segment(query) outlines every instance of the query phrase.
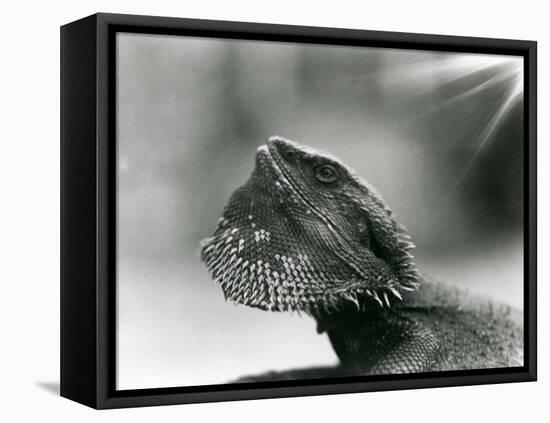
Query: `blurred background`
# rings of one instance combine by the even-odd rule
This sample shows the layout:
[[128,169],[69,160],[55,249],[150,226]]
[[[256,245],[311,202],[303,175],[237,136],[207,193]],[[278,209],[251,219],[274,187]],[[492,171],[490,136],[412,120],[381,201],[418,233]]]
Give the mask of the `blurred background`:
[[117,43],[118,252],[117,299],[117,388],[128,389],[225,383],[240,376],[299,367],[336,364],[337,360],[325,336],[316,334],[314,321],[296,315],[264,312],[224,302],[222,291],[211,279],[199,257],[199,241],[213,233],[218,218],[231,193],[247,179],[253,169],[255,149],[275,133],[338,156],[378,189],[415,241],[417,262],[423,274],[522,309],[523,299],[523,62],[520,57],[215,39],[119,33]]

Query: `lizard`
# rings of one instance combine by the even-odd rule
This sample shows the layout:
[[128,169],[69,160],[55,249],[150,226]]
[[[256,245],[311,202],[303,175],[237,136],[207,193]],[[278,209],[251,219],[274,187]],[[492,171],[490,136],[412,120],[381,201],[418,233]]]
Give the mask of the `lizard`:
[[247,182],[232,194],[218,222],[214,234],[201,242],[201,256],[215,281],[220,284],[226,299],[236,303],[269,311],[305,313],[316,320],[318,334],[326,333],[339,361],[339,366],[289,370],[242,378],[238,381],[290,379],[347,375],[367,375],[420,373],[436,371],[512,367],[523,366],[523,329],[521,313],[509,306],[471,295],[466,291],[422,276],[412,254],[415,246],[406,228],[397,222],[392,211],[377,190],[337,157],[277,136],[258,148],[253,172]]

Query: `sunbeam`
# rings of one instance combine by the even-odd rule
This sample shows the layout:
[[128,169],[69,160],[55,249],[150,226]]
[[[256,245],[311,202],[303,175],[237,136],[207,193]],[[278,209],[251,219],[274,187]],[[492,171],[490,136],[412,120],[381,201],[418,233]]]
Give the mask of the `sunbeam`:
[[475,142],[476,147],[472,156],[457,179],[454,187],[452,191],[455,192],[462,183],[481,155],[489,146],[491,142],[495,139],[494,135],[499,126],[509,111],[516,102],[521,100],[523,93],[523,76],[520,68],[515,70],[515,73],[511,82],[508,94],[500,105],[495,111],[485,127],[480,133]]
[[478,54],[448,54],[444,56],[434,53],[425,53],[426,59],[411,63],[400,57],[400,62],[389,62],[385,64],[385,68],[381,75],[381,82],[386,89],[399,91],[401,94],[414,91],[419,92],[435,89],[468,77],[480,72],[487,71],[493,68],[500,68],[504,73],[497,73],[497,79],[508,76],[522,67],[518,66],[519,58]]

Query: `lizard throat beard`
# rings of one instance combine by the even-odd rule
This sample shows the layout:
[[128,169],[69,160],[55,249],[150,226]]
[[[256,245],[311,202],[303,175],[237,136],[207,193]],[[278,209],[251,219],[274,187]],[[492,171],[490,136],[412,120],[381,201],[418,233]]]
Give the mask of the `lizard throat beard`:
[[315,281],[318,275],[310,258],[306,251],[301,251],[299,241],[295,238],[301,236],[292,229],[291,218],[299,207],[304,215],[311,213],[276,163],[266,144],[257,149],[255,169],[247,182],[233,193],[218,222],[218,226],[213,236],[202,241],[202,257],[215,280],[220,283],[226,299],[242,304],[270,311],[302,311],[309,312],[323,302],[323,284]]

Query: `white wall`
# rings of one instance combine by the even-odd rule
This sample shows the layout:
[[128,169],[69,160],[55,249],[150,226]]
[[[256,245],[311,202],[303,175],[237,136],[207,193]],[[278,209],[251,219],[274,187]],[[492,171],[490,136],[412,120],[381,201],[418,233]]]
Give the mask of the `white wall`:
[[[548,16],[542,1],[469,1],[452,2],[432,1],[353,2],[342,0],[324,5],[318,1],[279,0],[272,2],[202,0],[197,2],[84,0],[49,2],[11,2],[3,5],[1,82],[2,120],[2,157],[1,174],[2,210],[2,299],[0,324],[2,333],[1,412],[5,421],[28,421],[32,418],[66,421],[112,420],[123,421],[217,419],[223,421],[274,421],[319,420],[456,422],[471,421],[517,421],[523,418],[547,414],[548,365],[543,361],[549,342],[544,333],[548,328],[549,317],[546,282],[550,273],[547,266],[549,226],[544,217],[549,214],[550,202],[546,184],[550,183],[549,148],[545,141],[550,133],[547,117],[550,112],[548,78],[550,71]],[[539,240],[539,358],[539,382],[531,383],[256,401],[112,411],[99,413],[57,397],[52,393],[58,381],[59,227],[59,25],[98,11],[355,28],[539,40]]]

